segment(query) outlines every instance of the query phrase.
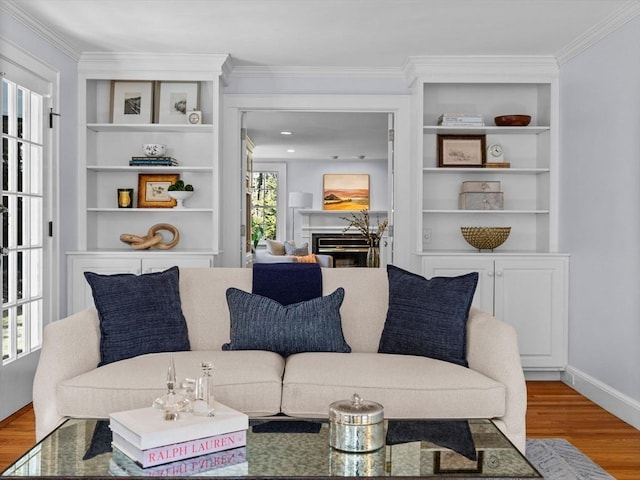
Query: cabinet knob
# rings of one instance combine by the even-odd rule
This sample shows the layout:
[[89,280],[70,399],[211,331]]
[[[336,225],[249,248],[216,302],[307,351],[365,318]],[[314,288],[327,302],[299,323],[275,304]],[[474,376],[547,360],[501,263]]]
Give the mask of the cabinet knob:
[[501,277],[502,277],[503,273],[502,271],[498,271],[497,273],[496,271],[496,276]]
[[494,275],[494,272],[488,272],[488,276],[491,277],[495,276]]

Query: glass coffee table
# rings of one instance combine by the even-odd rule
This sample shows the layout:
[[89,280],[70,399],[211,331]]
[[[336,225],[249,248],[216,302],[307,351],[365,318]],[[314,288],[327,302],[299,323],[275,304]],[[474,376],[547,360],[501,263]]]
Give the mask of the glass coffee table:
[[316,419],[305,420],[277,416],[260,419],[251,419],[245,447],[146,469],[142,469],[121,453],[111,451],[111,434],[106,420],[69,419],[1,474],[5,476],[28,477],[71,477],[166,476],[175,478],[194,476],[214,476],[220,478],[331,478],[350,476],[401,478],[434,477],[491,478],[543,478],[491,421],[482,419],[449,421],[443,420],[386,420],[387,444],[379,450],[369,453],[345,453],[329,447],[329,426],[326,420]]

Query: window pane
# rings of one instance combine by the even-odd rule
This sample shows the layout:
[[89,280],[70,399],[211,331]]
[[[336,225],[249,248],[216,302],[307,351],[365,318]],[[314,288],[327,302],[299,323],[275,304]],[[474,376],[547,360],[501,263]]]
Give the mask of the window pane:
[[23,238],[24,230],[26,226],[24,223],[26,219],[26,213],[27,211],[24,207],[24,198],[21,196],[16,197],[17,202],[16,207],[16,212],[15,216],[18,221],[12,222],[15,229],[16,227],[16,245],[20,246],[24,245]]
[[10,171],[9,167],[10,163],[9,164],[10,159],[9,154],[9,139],[5,137],[2,140],[2,150],[3,172],[3,190],[9,190],[9,179]]
[[30,180],[30,184],[29,193],[42,195],[43,174],[42,169],[43,162],[42,157],[42,147],[37,145],[32,145],[30,151],[28,177]]
[[2,82],[2,102],[3,108],[2,115],[3,119],[2,132],[5,134],[9,134],[9,126],[11,106],[13,102],[12,86],[4,80]]
[[17,318],[16,332],[17,336],[16,341],[16,353],[20,354],[25,351],[25,343],[26,339],[25,330],[25,324],[24,309],[22,305],[18,305],[17,308]]
[[17,156],[16,171],[17,185],[16,190],[22,193],[24,186],[23,180],[24,170],[24,156],[25,152],[24,150],[25,146],[23,142],[18,142]]
[[10,341],[12,334],[11,324],[10,319],[10,314],[9,310],[3,309],[2,340],[2,345],[3,359],[9,358],[11,346]]
[[24,276],[24,256],[22,251],[18,251],[16,254],[16,281],[16,299],[20,300],[24,298],[23,294]]
[[42,264],[42,249],[35,249],[30,251],[30,257],[29,272],[30,272],[28,297],[32,299],[41,296],[43,291],[42,278],[43,265]]
[[30,347],[31,349],[35,348],[39,346],[41,342],[42,320],[42,300],[38,300],[31,303],[30,306],[30,317],[29,315],[30,323]]
[[252,202],[253,206],[252,211],[252,225],[262,225],[264,232],[264,238],[269,239],[276,239],[277,233],[278,176],[277,172],[254,172],[253,177]]
[[43,113],[42,96],[31,92],[30,111],[30,140],[36,143],[42,143],[42,131]]
[[43,243],[43,199],[40,197],[31,197],[29,202],[30,206],[29,232],[28,237],[30,246],[41,246]]
[[22,88],[18,88],[17,95],[17,108],[16,112],[17,116],[17,137],[21,138],[25,138],[23,129],[24,129],[23,121],[25,117],[24,113],[25,105],[24,91]]
[[2,262],[3,280],[3,304],[7,304],[9,301],[9,257],[4,257]]

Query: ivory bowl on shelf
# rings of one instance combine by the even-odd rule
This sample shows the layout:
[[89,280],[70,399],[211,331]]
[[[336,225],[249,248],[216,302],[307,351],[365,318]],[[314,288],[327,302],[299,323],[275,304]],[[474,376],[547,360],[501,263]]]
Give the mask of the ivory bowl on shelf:
[[494,119],[496,126],[528,126],[531,120],[531,115],[517,114],[513,114],[511,115],[506,115],[496,116]]
[[163,156],[166,152],[166,145],[162,144],[153,144],[143,144],[143,151],[146,156],[151,157],[156,157]]
[[486,249],[492,250],[503,244],[510,234],[511,227],[461,227],[461,231],[464,238],[469,244],[479,250]]
[[185,208],[183,202],[194,194],[194,191],[175,190],[171,191],[171,190],[167,192],[170,197],[176,199],[177,203],[176,208]]

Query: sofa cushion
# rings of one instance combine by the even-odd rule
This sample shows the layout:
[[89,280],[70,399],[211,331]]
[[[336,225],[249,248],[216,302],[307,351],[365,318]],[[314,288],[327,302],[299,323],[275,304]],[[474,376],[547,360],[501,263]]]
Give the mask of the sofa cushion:
[[267,252],[272,255],[280,256],[285,255],[285,247],[283,242],[278,242],[273,240],[267,239],[266,242]]
[[476,371],[448,362],[420,356],[368,353],[301,353],[287,357],[283,385],[282,412],[288,415],[300,417],[319,417],[328,415],[328,405],[334,401],[351,398],[357,392],[362,398],[380,403],[384,408],[385,418],[491,418],[505,415],[506,390],[503,384],[489,378]]
[[253,269],[253,276],[252,293],[272,299],[283,305],[287,305],[308,300],[322,296],[322,272],[320,266],[316,264],[276,263],[278,264],[254,264]]
[[467,366],[466,353],[466,324],[478,279],[478,273],[474,272],[457,277],[435,277],[430,280],[389,264],[387,268],[389,284],[389,304],[386,319],[379,346],[379,352],[425,356]]
[[296,246],[295,241],[284,241],[285,254],[289,255],[300,256],[305,256],[309,254],[308,247],[308,243],[306,242],[300,246]]
[[100,323],[100,365],[149,353],[190,350],[190,345],[186,323],[181,307],[179,288],[179,267],[173,267],[165,271],[141,275],[126,274],[102,275],[91,272],[85,272],[85,276],[91,288]]
[[149,354],[112,363],[61,382],[57,387],[58,411],[60,415],[78,418],[106,418],[112,412],[150,406],[154,399],[166,393],[166,375],[170,357],[174,358],[177,377],[181,382],[185,377],[196,378],[199,373],[201,361],[210,361],[214,364],[213,377],[215,399],[236,409],[255,416],[276,414],[280,411],[281,393],[281,383],[284,367],[284,359],[275,353],[258,351],[224,352],[218,351],[195,351]]
[[344,338],[341,324],[340,309],[344,296],[344,289],[339,288],[330,295],[286,306],[266,297],[245,292],[235,288],[228,288],[227,294],[231,323],[230,335],[231,341],[222,346],[222,350],[265,350],[279,353],[284,356],[300,352],[350,352],[350,348]]

